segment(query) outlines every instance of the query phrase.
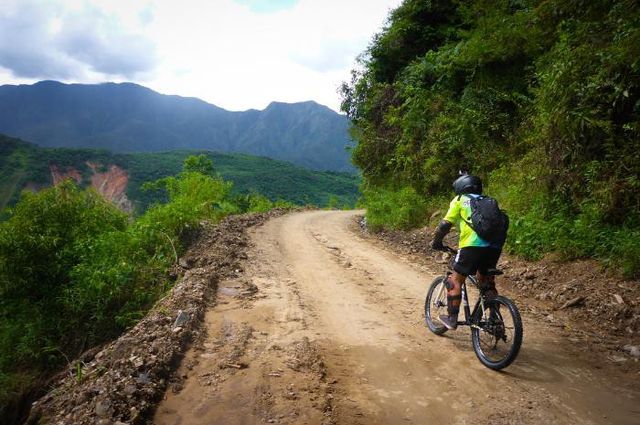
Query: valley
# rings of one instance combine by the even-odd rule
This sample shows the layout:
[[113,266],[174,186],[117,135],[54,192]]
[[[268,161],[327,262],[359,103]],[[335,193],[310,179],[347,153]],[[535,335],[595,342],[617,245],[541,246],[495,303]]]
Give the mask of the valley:
[[359,177],[347,173],[313,171],[289,163],[256,156],[203,151],[179,151],[129,154],[113,153],[103,150],[58,148],[54,149],[42,148],[20,140],[0,135],[0,209],[16,202],[22,189],[37,190],[57,183],[66,178],[71,178],[82,187],[91,185],[113,202],[127,211],[141,213],[152,203],[166,201],[166,194],[143,190],[142,185],[180,172],[184,159],[190,155],[204,154],[213,161],[214,171],[225,179],[233,182],[235,194],[259,193],[273,201],[281,200],[300,205],[326,206],[331,202],[336,206],[353,206],[359,196]]

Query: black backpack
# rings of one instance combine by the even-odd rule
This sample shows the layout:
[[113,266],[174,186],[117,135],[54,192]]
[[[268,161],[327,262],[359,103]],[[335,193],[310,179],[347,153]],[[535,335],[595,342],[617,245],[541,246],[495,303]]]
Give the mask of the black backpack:
[[504,244],[507,234],[509,223],[509,219],[506,213],[499,208],[497,200],[488,196],[469,196],[470,200],[470,205],[472,213],[470,218],[471,222],[464,220],[481,238],[489,242],[500,244]]

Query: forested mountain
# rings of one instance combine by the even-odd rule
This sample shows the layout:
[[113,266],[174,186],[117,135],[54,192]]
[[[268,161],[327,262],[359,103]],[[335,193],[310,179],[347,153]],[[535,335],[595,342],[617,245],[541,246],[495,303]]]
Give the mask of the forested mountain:
[[228,181],[233,182],[233,193],[239,195],[256,193],[274,201],[281,200],[300,205],[337,206],[354,205],[359,195],[358,187],[359,177],[349,173],[312,171],[286,162],[242,154],[225,154],[206,151],[176,151],[155,153],[118,154],[103,150],[63,148],[42,148],[20,140],[0,135],[0,211],[7,205],[13,205],[17,200],[22,189],[38,190],[71,177],[82,187],[92,185],[97,188],[108,198],[123,207],[141,213],[152,203],[166,200],[162,193],[142,190],[143,184],[179,173],[186,156],[204,154],[213,162],[215,172]]
[[443,208],[452,193],[451,184],[460,168],[482,176],[490,194],[496,196],[512,217],[508,249],[533,258],[553,250],[565,258],[596,256],[630,274],[640,270],[640,129],[640,3],[630,0],[500,0],[494,1],[406,0],[389,15],[385,28],[372,40],[350,82],[343,84],[343,109],[354,122],[353,134],[358,143],[352,158],[364,174],[369,223],[407,227],[425,224],[430,206]]
[[0,133],[28,140],[44,147],[68,147],[101,148],[119,152],[153,152],[177,149],[203,149],[215,151],[244,153],[288,161],[314,170],[353,171],[346,148],[350,143],[347,118],[312,101],[292,104],[273,102],[263,111],[251,110],[240,112],[227,111],[198,99],[164,95],[133,83],[88,85],[74,84],[68,85],[53,81],[43,81],[32,85],[0,85]]

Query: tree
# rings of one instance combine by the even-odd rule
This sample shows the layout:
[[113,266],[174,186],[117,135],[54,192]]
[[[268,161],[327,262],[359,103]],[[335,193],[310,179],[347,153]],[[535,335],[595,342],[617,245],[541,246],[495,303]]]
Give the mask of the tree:
[[184,160],[183,167],[183,171],[188,172],[197,172],[209,176],[213,176],[214,172],[213,161],[204,154],[197,155],[199,156],[192,155],[188,157]]

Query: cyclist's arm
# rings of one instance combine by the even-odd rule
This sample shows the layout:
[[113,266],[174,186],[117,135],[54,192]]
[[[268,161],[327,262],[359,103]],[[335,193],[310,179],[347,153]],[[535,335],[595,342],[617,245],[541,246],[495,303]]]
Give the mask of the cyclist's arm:
[[434,237],[431,245],[432,249],[440,250],[444,249],[443,240],[446,235],[450,230],[452,226],[452,223],[446,220],[442,220],[439,224],[434,233]]
[[447,213],[436,229],[434,233],[434,237],[431,245],[432,249],[440,250],[444,249],[443,240],[446,235],[450,230],[453,225],[459,220],[460,214],[460,204],[458,196],[451,201],[449,209]]

